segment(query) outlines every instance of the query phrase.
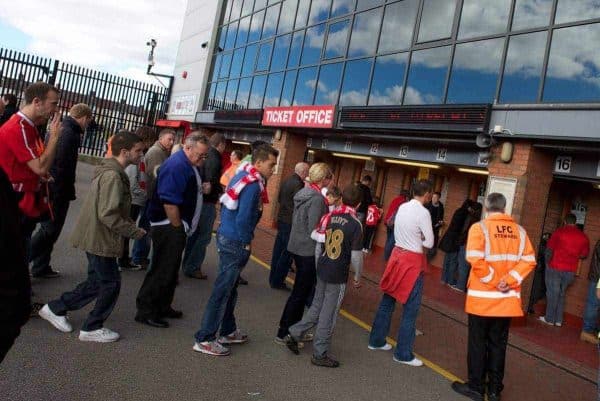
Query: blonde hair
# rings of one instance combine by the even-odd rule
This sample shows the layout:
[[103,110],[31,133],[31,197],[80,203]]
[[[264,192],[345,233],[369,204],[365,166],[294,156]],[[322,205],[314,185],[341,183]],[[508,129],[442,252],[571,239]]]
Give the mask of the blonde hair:
[[308,175],[308,180],[312,183],[321,183],[324,179],[331,178],[333,174],[331,168],[325,163],[315,163],[310,167]]
[[77,119],[84,117],[91,117],[92,115],[92,110],[87,104],[81,103],[72,106],[70,110],[69,109],[69,114],[72,118]]

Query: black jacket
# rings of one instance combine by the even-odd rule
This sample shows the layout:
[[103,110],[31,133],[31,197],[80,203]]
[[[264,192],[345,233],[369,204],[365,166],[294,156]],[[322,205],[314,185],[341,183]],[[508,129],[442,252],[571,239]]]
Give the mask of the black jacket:
[[4,112],[0,115],[0,126],[10,119],[10,117],[18,111],[18,109],[16,106],[8,105],[5,108]]
[[295,194],[304,187],[304,183],[300,176],[295,173],[283,181],[281,185],[278,196],[279,208],[277,219],[277,221],[289,224],[292,224],[292,218],[294,207],[294,203],[293,199]]
[[357,207],[357,212],[362,213],[366,215],[368,207],[373,203],[373,201],[371,191],[369,187],[359,182],[358,186],[361,191],[362,195],[361,198],[361,202],[358,208]]
[[588,279],[591,281],[596,282],[600,279],[600,239],[595,245],[593,254],[588,275]]
[[460,244],[459,243],[467,218],[469,215],[468,209],[471,201],[467,200],[454,213],[446,231],[441,240],[438,247],[445,252],[458,252]]
[[203,198],[204,202],[213,203],[217,203],[223,191],[220,181],[222,166],[222,160],[221,155],[217,149],[213,147],[210,147],[207,158],[204,163],[203,168],[203,175],[202,173],[203,182],[211,182],[211,192],[207,194],[204,194]]
[[66,116],[62,123],[60,136],[57,143],[57,147],[55,159],[49,173],[54,178],[54,182],[51,186],[52,195],[54,199],[59,198],[68,201],[76,199],[75,189],[76,171],[78,156],[78,150],[80,146],[83,133],[82,127],[71,116]]
[[442,202],[438,202],[438,206],[433,206],[432,202],[427,202],[429,203],[425,204],[425,208],[427,208],[430,213],[433,227],[436,229],[440,227],[437,225],[439,221],[443,221],[444,217],[444,206]]

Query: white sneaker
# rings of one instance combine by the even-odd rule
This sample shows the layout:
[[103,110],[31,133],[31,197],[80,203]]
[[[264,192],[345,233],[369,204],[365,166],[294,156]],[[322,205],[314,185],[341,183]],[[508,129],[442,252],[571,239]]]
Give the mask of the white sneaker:
[[99,329],[91,331],[85,331],[81,330],[79,336],[79,340],[83,341],[104,343],[113,342],[119,340],[120,336],[119,334],[105,327]]
[[560,322],[556,322],[555,325],[556,326],[558,327],[562,327],[562,323]]
[[548,322],[545,318],[545,316],[541,316],[537,319],[544,323],[548,325],[554,325],[554,323]]
[[379,347],[370,345],[369,343],[368,348],[368,349],[373,350],[377,350],[388,351],[392,349],[393,348],[391,344],[387,343],[384,345]]
[[396,359],[395,355],[393,358],[394,361],[399,363],[404,364],[415,367],[419,367],[423,365],[423,362],[419,359],[415,357],[410,361],[403,361]]
[[47,321],[60,331],[66,333],[72,332],[73,330],[72,326],[69,322],[66,316],[60,316],[53,313],[47,304],[40,309],[38,313],[41,318]]

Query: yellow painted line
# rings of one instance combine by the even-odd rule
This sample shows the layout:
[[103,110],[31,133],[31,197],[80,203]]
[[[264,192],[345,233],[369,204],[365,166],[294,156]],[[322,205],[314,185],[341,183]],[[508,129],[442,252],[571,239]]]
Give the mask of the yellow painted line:
[[[415,353],[416,356],[423,361],[426,366],[450,381],[464,381],[447,370],[420,355]],[[344,317],[365,330],[370,332],[372,328],[371,326],[342,308],[339,313]],[[251,254],[251,260],[268,270],[270,270],[270,266],[259,258]],[[395,340],[389,337],[386,337],[387,342],[394,346],[398,345]],[[294,280],[288,277],[286,279],[287,283],[293,284]]]

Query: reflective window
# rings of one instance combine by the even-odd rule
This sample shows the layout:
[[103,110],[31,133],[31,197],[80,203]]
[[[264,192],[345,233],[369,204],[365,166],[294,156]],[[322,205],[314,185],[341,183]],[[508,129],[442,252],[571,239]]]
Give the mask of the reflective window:
[[581,20],[596,18],[600,18],[600,2],[596,0],[558,0],[555,23],[558,24]]
[[459,39],[488,35],[505,32],[507,28],[509,12],[510,12],[511,0],[464,0],[460,22],[459,33]]
[[237,32],[238,22],[238,21],[235,22],[229,25],[224,47],[224,50],[228,50],[234,47]]
[[309,25],[324,21],[328,19],[331,4],[332,0],[313,0],[310,10]]
[[246,44],[248,37],[250,25],[251,18],[252,17],[248,16],[240,20],[239,25],[238,33],[235,46],[238,47]]
[[383,53],[388,52],[407,49],[411,46],[414,28],[419,5],[419,0],[407,0],[388,5],[385,9],[385,13],[379,45],[379,53]]
[[510,37],[504,70],[500,98],[500,103],[533,103],[537,100],[543,65],[544,53],[548,35],[546,31],[514,36]]
[[255,0],[254,9],[255,10],[259,10],[265,7],[267,3],[267,0]]
[[239,80],[230,80],[228,83],[226,92],[225,101],[228,103],[233,104],[235,103],[237,91]]
[[365,10],[380,5],[385,1],[382,0],[357,0],[356,10],[359,11]]
[[308,29],[306,31],[301,61],[301,65],[315,64],[320,60],[321,52],[324,40],[325,24],[320,24],[322,25],[315,26]]
[[344,75],[342,89],[339,104],[345,106],[361,106],[366,105],[370,74],[372,63],[372,58],[347,62]]
[[208,99],[209,102],[213,101],[215,95],[217,84],[216,82],[212,82],[211,84],[210,82],[210,87],[208,91],[209,94]]
[[297,14],[295,24],[295,28],[299,28],[304,27],[307,25],[307,21],[310,5],[310,0],[299,0],[299,2]]
[[217,102],[223,102],[224,100],[227,85],[227,81],[220,81],[222,82],[218,82],[215,94],[214,100]]
[[424,2],[418,37],[418,42],[423,42],[447,38],[451,36],[454,17],[456,9],[456,0],[423,0]]
[[296,14],[298,4],[298,0],[285,0],[282,5],[278,28],[278,33],[285,33],[289,32],[293,30]]
[[299,70],[298,75],[294,96],[293,105],[308,105],[312,104],[314,91],[316,84],[316,77],[317,67],[310,67]]
[[287,58],[288,52],[290,45],[291,34],[287,34],[276,38],[272,57],[270,71],[276,71],[285,69],[286,65]]
[[600,100],[600,61],[597,56],[599,52],[600,24],[593,24],[554,30],[544,88],[543,102],[595,102]]
[[246,76],[252,74],[254,70],[256,59],[258,47],[257,45],[250,45],[246,47],[244,62],[242,70],[242,76]]
[[379,57],[376,59],[368,105],[400,105],[402,101],[403,87],[408,57],[408,53],[399,53],[391,55]]
[[282,87],[283,83],[284,74],[282,71],[281,73],[271,74],[269,75],[268,79],[263,107],[267,107],[278,106]]
[[220,67],[221,67],[221,63],[222,59],[221,54],[218,54],[218,55],[214,57],[213,65],[213,69],[210,81],[215,81],[218,79]]
[[252,12],[254,3],[254,0],[244,0],[244,1],[241,14],[243,16],[250,14]]
[[443,98],[447,72],[450,59],[450,46],[441,47],[413,52],[404,99],[404,104],[441,104]]
[[333,0],[330,18],[333,18],[351,13],[354,9],[355,0]]
[[273,42],[271,41],[261,44],[260,46],[257,60],[256,71],[263,71],[268,70],[271,57],[271,51]]
[[326,59],[332,58],[341,57],[345,56],[346,47],[349,29],[350,20],[348,19],[330,25],[329,29],[324,57]]
[[338,95],[341,78],[343,63],[336,63],[334,64],[330,64],[322,65],[320,71],[318,81],[316,88],[316,95],[314,104],[336,104],[337,102]]
[[239,18],[241,13],[242,5],[243,0],[233,0],[232,8],[231,11],[230,20],[235,20]]
[[229,76],[230,64],[231,66],[232,53],[229,53],[222,56],[221,69],[220,67],[219,77],[222,78],[228,78]]
[[224,49],[228,26],[224,26],[219,29],[219,42],[218,46],[222,49]]
[[262,108],[263,99],[265,90],[267,75],[259,75],[254,77],[249,101],[248,108],[253,109],[257,109]]
[[241,48],[234,51],[231,63],[230,73],[229,74],[229,78],[238,78],[241,74],[243,58],[244,54],[244,48]]
[[254,42],[260,40],[261,32],[264,19],[265,11],[261,11],[252,15],[252,20],[248,37],[248,43]]
[[300,31],[293,34],[290,49],[288,61],[288,68],[293,67],[297,67],[299,64],[302,47],[302,42],[304,35],[304,31]]
[[512,24],[512,30],[516,30],[546,26],[550,24],[550,17],[553,0],[516,0],[514,14]]
[[492,103],[495,97],[501,59],[504,43],[504,38],[465,43],[456,46],[447,98],[447,103]]
[[383,9],[382,7],[358,14],[355,15],[355,16],[348,53],[348,57],[355,57],[372,54],[376,51],[375,45],[377,42],[377,37],[381,23],[381,16]]
[[230,21],[231,7],[233,1],[231,0],[227,0],[225,8],[223,23],[226,23]]
[[262,39],[267,38],[275,35],[278,20],[279,16],[279,12],[281,4],[277,4],[277,5],[269,7],[266,11],[264,24],[263,28]]
[[240,107],[245,109],[248,105],[248,101],[252,80],[252,78],[244,78],[239,81],[239,85],[236,100],[236,104]]
[[285,73],[285,78],[280,101],[280,106],[289,106],[291,105],[293,93],[295,86],[297,74],[297,70],[290,70]]

